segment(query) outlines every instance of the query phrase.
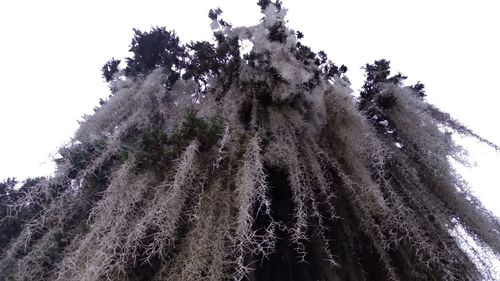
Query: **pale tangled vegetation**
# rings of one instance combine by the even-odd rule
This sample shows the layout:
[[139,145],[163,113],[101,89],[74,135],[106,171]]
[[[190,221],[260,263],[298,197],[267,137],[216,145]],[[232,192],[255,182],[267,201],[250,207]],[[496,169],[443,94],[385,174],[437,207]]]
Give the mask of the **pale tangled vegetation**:
[[[170,70],[160,67],[142,76],[122,78],[123,71],[116,74],[110,84],[114,94],[93,114],[85,117],[71,144],[61,150],[62,157],[55,176],[41,183],[25,199],[10,206],[13,218],[34,203],[42,209],[0,253],[1,280],[281,280],[453,280],[478,280],[491,278],[487,261],[481,253],[466,253],[461,246],[468,242],[453,231],[459,226],[479,244],[500,255],[500,221],[482,206],[468,191],[466,184],[449,164],[448,156],[465,162],[463,149],[454,144],[450,135],[452,131],[475,136],[472,132],[416,96],[412,89],[396,84],[379,84],[380,99],[392,99],[391,107],[381,106],[374,97],[363,110],[351,93],[348,80],[342,71],[326,77],[313,57],[302,56],[296,33],[284,25],[286,10],[272,3],[263,6],[264,19],[257,26],[233,28],[215,15],[212,26],[223,39],[218,44],[227,44],[234,38],[252,42],[251,57],[225,56],[220,72],[209,71],[203,74],[204,85],[194,78],[180,79],[167,88]],[[380,122],[368,114],[369,110],[386,116]],[[392,127],[383,132],[374,123]]]

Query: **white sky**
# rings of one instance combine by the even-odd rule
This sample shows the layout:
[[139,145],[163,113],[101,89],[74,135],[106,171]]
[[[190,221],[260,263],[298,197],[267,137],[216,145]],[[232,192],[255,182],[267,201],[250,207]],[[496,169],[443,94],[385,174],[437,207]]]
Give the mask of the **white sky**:
[[[101,76],[100,67],[112,57],[121,58],[126,56],[132,36],[132,28],[147,30],[152,26],[165,26],[176,31],[183,42],[211,39],[207,10],[219,6],[224,10],[223,18],[235,26],[255,24],[261,17],[256,0],[240,1],[151,1],[57,1],[53,0],[35,1],[0,1],[0,180],[13,175],[19,178],[49,174],[52,168],[49,157],[72,136],[83,113],[91,113],[98,100],[108,95],[107,87]],[[483,0],[469,1],[369,1],[317,1],[287,1],[283,4],[289,9],[288,17],[291,27],[305,33],[304,42],[315,50],[325,50],[335,63],[348,65],[348,74],[355,90],[359,89],[364,78],[361,66],[380,58],[390,59],[394,71],[400,71],[409,76],[409,82],[421,81],[426,85],[428,100],[451,114],[488,139],[500,144],[498,108],[500,101],[498,78],[500,63],[500,40],[498,33],[500,25],[500,2]],[[500,190],[500,156],[494,150],[468,142],[474,160],[479,166],[472,169],[461,169],[485,204],[500,215],[500,208],[496,203]]]

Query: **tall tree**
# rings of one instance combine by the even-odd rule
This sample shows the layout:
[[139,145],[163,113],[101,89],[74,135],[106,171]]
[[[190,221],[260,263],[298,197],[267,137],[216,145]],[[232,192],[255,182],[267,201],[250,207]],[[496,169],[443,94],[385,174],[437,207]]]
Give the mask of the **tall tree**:
[[[221,9],[210,10],[209,14],[214,32],[214,42],[193,42],[183,45],[174,33],[158,27],[146,32],[135,30],[126,69],[119,69],[119,61],[113,59],[103,67],[103,74],[114,93],[91,115],[85,116],[71,144],[61,149],[55,176],[36,183],[24,199],[6,202],[9,208],[22,210],[39,202],[40,209],[5,245],[1,245],[0,270],[3,280],[309,280],[478,280],[489,277],[487,258],[479,252],[465,252],[463,235],[500,255],[500,223],[472,194],[447,160],[451,157],[463,162],[463,149],[453,142],[451,135],[453,131],[482,139],[457,121],[426,102],[422,83],[405,87],[403,74],[391,76],[389,61],[381,60],[366,65],[367,79],[359,100],[351,94],[345,66],[337,67],[324,52],[316,53],[299,41],[304,35],[288,28],[285,21],[286,11],[280,3],[260,0],[263,19],[256,26],[235,28],[221,18]],[[242,41],[251,42],[252,49],[245,54],[240,46]]]

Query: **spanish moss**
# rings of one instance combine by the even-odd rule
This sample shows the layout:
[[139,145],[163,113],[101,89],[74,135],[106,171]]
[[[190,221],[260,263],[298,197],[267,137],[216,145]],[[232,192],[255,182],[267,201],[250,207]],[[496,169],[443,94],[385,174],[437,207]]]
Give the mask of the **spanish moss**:
[[[315,53],[301,42],[302,33],[289,29],[285,22],[286,10],[279,2],[259,1],[264,16],[256,26],[235,27],[221,19],[221,9],[209,11],[215,41],[183,44],[174,32],[158,26],[147,32],[135,30],[130,50],[134,55],[122,61],[113,59],[103,67],[103,76],[109,84],[111,93],[91,115],[85,116],[71,142],[60,149],[56,172],[52,177],[33,179],[17,190],[10,181],[2,183],[1,218],[0,235],[0,279],[77,281],[112,280],[162,281],[233,280],[263,281],[274,280],[308,281],[387,280],[492,280],[494,273],[484,250],[500,255],[500,221],[468,191],[468,185],[452,167],[451,158],[466,164],[465,150],[453,142],[453,133],[472,137],[494,148],[498,148],[425,100],[423,84],[405,85],[402,73],[391,76],[388,61],[380,60],[366,66],[367,78],[360,97],[353,96],[345,65],[338,67],[322,52]],[[479,244],[484,251],[466,251],[468,242]],[[252,47],[246,54],[241,47],[244,42]]]

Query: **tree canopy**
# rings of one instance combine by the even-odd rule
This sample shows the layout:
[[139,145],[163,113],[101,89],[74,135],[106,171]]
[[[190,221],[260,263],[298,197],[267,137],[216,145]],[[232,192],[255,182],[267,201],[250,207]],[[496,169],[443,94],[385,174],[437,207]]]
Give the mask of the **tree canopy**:
[[[500,221],[469,192],[466,183],[453,168],[448,159],[466,162],[464,149],[453,142],[452,133],[470,136],[498,149],[452,117],[426,102],[423,83],[405,86],[406,76],[399,73],[391,76],[389,60],[379,60],[365,65],[366,79],[360,97],[353,96],[345,65],[337,66],[323,51],[315,52],[300,41],[305,35],[286,26],[286,11],[281,3],[259,0],[263,19],[252,27],[235,27],[222,19],[220,8],[208,11],[215,40],[182,43],[175,33],[160,26],[145,32],[135,29],[125,68],[120,69],[120,60],[112,59],[103,66],[102,73],[112,93],[92,115],[85,116],[71,143],[60,149],[54,177],[28,180],[18,191],[15,180],[10,179],[0,184],[0,264],[1,280],[256,280],[478,280],[492,278],[488,257],[477,251],[467,250],[467,243],[476,243],[496,254],[500,254]],[[252,45],[249,52],[242,50],[243,43]]]

